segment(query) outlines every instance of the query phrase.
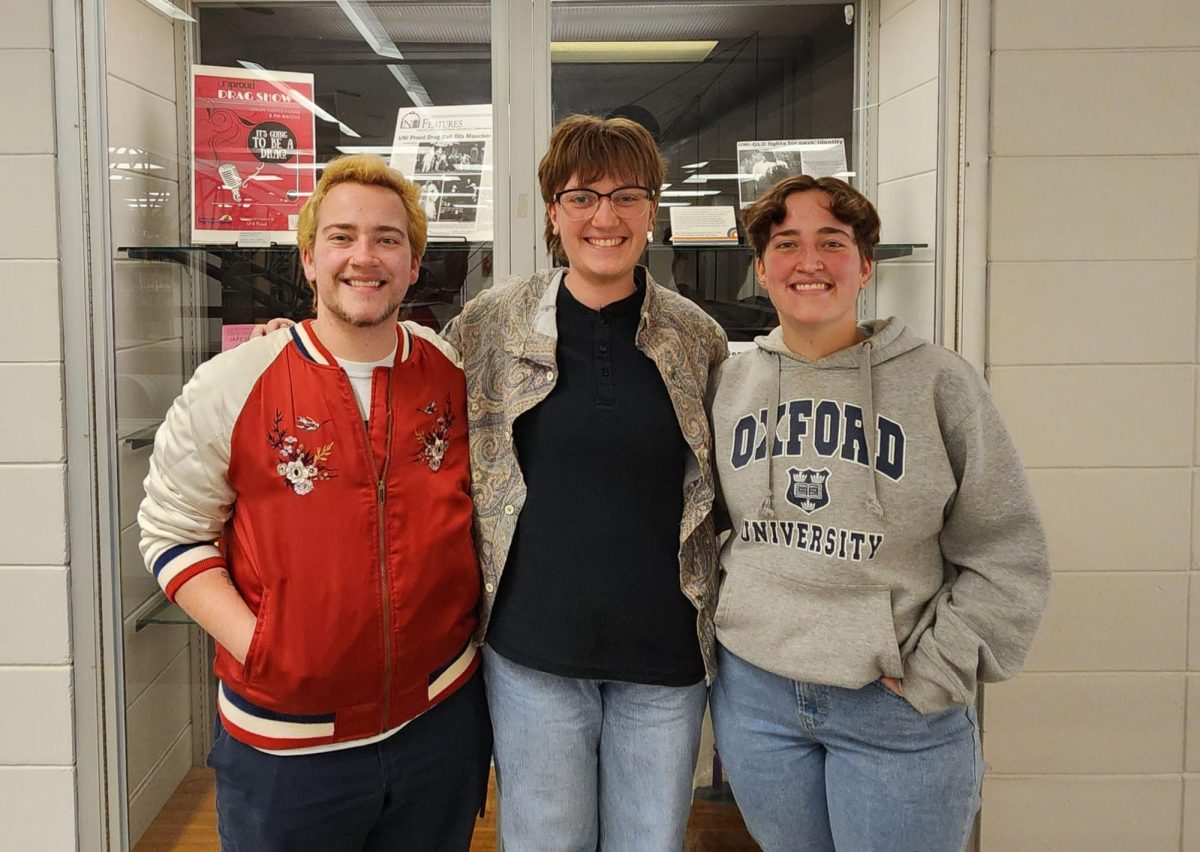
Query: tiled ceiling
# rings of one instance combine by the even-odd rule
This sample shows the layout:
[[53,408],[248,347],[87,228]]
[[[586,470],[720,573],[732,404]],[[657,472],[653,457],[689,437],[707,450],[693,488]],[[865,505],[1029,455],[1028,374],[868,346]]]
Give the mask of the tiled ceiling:
[[[773,1],[654,3],[599,2],[595,0],[567,0],[553,5],[552,38],[567,41],[734,39],[766,31],[773,36],[810,35],[816,21],[828,18],[830,6],[841,7],[842,3]],[[461,2],[371,2],[367,4],[395,43],[458,44],[487,43],[490,38],[490,3],[468,0]],[[239,28],[244,36],[320,38],[336,40],[359,39],[358,32],[335,3],[304,0],[277,0],[271,3],[195,3],[203,9],[235,9],[252,14],[239,14]]]

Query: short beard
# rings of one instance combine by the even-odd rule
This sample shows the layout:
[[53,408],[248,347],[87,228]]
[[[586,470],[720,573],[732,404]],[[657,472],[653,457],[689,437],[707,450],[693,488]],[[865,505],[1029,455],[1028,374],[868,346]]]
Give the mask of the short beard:
[[373,328],[395,319],[403,300],[402,298],[389,306],[380,316],[373,318],[350,317],[339,304],[331,304],[327,303],[321,306],[334,318],[340,322],[355,328]]

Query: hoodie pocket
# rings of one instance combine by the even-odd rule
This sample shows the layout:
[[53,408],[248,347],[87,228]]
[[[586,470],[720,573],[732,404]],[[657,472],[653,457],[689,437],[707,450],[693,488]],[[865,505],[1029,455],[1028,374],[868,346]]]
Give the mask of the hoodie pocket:
[[856,689],[884,675],[900,678],[903,672],[892,614],[891,591],[887,585],[839,585],[805,581],[742,565],[727,575],[721,589],[716,621],[718,639],[734,653],[764,669],[792,679]]

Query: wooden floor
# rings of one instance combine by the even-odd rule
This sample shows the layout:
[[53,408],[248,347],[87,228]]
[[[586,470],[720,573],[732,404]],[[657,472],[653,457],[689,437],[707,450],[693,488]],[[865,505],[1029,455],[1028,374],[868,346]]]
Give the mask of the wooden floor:
[[[134,852],[218,852],[219,848],[216,831],[215,786],[212,770],[192,769],[137,845]],[[688,852],[757,852],[758,848],[750,838],[735,807],[697,799],[693,807],[688,827],[685,848]],[[478,821],[471,848],[472,852],[493,852],[496,848],[496,823],[494,776],[489,785],[487,815]]]

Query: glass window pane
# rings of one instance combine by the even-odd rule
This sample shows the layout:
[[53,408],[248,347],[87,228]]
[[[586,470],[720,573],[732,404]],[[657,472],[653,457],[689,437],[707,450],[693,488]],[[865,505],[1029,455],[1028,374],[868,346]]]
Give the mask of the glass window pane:
[[[854,27],[846,22],[845,3],[718,2],[629,3],[618,0],[556,0],[552,6],[552,93],[554,121],[575,113],[629,117],[652,132],[669,164],[656,223],[656,241],[648,249],[647,263],[655,280],[696,300],[724,326],[732,341],[748,341],[774,324],[774,312],[754,280],[751,254],[747,246],[672,246],[671,208],[723,205],[738,209],[783,175],[813,168],[795,140],[843,140],[841,167],[827,170],[846,178],[854,163],[853,114],[855,54]],[[744,143],[772,142],[756,150]]]

